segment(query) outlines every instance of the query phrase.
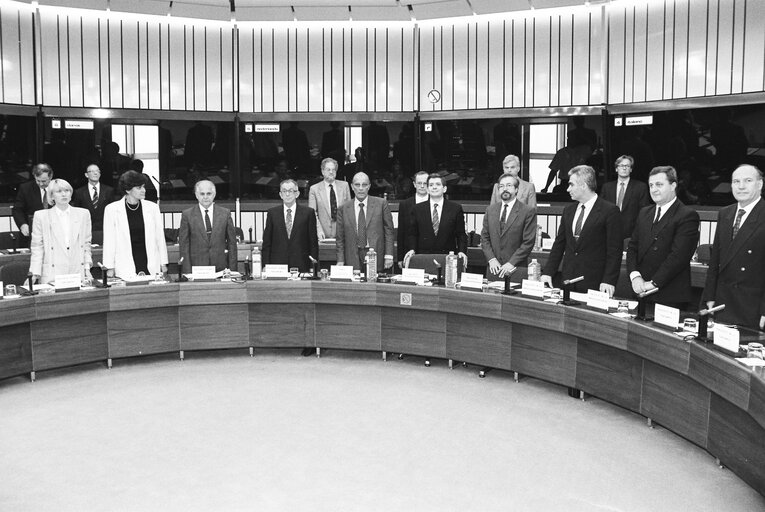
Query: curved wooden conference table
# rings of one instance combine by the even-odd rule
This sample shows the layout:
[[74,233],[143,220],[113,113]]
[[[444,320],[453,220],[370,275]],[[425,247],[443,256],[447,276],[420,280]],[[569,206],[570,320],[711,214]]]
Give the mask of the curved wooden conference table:
[[576,388],[640,414],[704,448],[764,496],[765,489],[765,372],[750,369],[698,342],[685,342],[659,326],[622,319],[581,307],[568,307],[517,296],[402,285],[308,281],[253,281],[242,283],[171,283],[52,294],[0,301],[0,379],[84,363],[162,353],[209,349],[317,347],[403,353],[455,360],[498,368]]

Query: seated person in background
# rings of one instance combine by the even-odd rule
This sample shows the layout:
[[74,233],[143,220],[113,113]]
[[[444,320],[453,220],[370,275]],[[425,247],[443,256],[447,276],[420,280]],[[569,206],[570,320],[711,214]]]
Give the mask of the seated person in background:
[[87,167],[85,174],[88,183],[74,191],[71,205],[86,209],[90,212],[93,235],[93,243],[98,244],[102,243],[103,237],[103,216],[106,205],[118,199],[116,196],[113,188],[107,185],[100,183],[101,171],[97,165],[92,164]]
[[[531,207],[536,207],[536,191],[534,185],[521,179],[519,175],[521,168],[520,159],[514,155],[507,155],[502,162],[504,175],[511,175],[517,178],[518,183],[516,199]],[[490,204],[497,204],[502,202],[501,193],[498,188],[498,183],[494,183]]]
[[145,191],[146,189],[145,199],[156,203],[158,199],[158,194],[157,189],[153,181],[153,179],[150,175],[143,173],[144,167],[143,161],[139,159],[134,159],[130,164],[130,169],[145,176],[146,180]]
[[337,212],[339,207],[350,199],[349,187],[347,182],[335,180],[339,164],[333,158],[324,158],[321,163],[322,181],[311,186],[309,191],[308,206],[315,210],[317,218],[317,230],[319,240],[336,237]]
[[268,210],[262,245],[262,261],[264,265],[273,264],[285,264],[291,267],[297,267],[302,272],[309,271],[312,267],[310,256],[318,261],[318,238],[316,224],[316,215],[312,208],[300,205],[296,201],[299,195],[299,189],[296,182],[290,178],[280,183],[280,194],[283,204]]
[[39,210],[45,209],[49,207],[46,195],[46,188],[53,177],[53,171],[49,165],[44,163],[41,163],[34,166],[32,170],[34,181],[27,182],[20,185],[12,211],[13,218],[24,238],[19,246],[26,247],[29,245],[29,238],[31,234],[34,213]]
[[45,284],[56,279],[56,275],[77,274],[84,278],[92,278],[90,271],[92,265],[91,252],[91,222],[89,213],[86,209],[69,206],[73,190],[69,183],[61,179],[54,179],[47,185],[48,203],[52,208],[40,210],[35,213],[32,234],[30,267],[29,272],[33,274],[35,280]]
[[182,212],[179,233],[179,247],[180,255],[183,259],[182,266],[182,271],[186,273],[191,272],[193,266],[215,266],[217,272],[226,268],[237,271],[237,252],[236,233],[230,210],[214,204],[216,193],[215,185],[207,179],[197,182],[194,189],[198,204]]
[[500,192],[500,202],[489,204],[484,215],[481,236],[481,244],[487,263],[486,277],[491,281],[502,279],[516,271],[515,280],[524,279],[529,255],[533,248],[536,239],[537,223],[536,208],[525,204],[517,199],[517,187],[520,180],[512,174],[504,174],[499,179],[497,187]]
[[147,176],[135,171],[127,171],[119,178],[119,188],[125,195],[124,199],[107,205],[104,214],[103,264],[108,270],[109,277],[131,278],[141,273],[145,275],[153,275],[166,272],[168,260],[163,223],[159,208],[155,203],[144,200]]

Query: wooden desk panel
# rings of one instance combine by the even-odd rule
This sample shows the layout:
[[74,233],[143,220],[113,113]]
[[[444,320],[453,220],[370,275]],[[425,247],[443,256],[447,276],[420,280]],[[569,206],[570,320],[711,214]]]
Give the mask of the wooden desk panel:
[[710,391],[701,385],[687,377],[645,360],[643,370],[643,382],[641,392],[642,397],[641,402],[640,413],[675,432],[698,445],[706,448],[709,422],[708,413],[710,405]]
[[691,346],[691,355],[688,376],[703,385],[714,390],[717,394],[746,411],[749,401],[749,382],[751,374],[750,369],[733,361],[728,356],[694,342]]
[[264,280],[259,280],[255,281],[248,281],[246,286],[247,302],[251,304],[256,303],[293,303],[297,302],[308,303],[312,303],[313,299],[313,289],[311,281]]
[[109,291],[109,311],[117,311],[178,306],[180,297],[179,292],[181,284],[177,283],[169,283],[162,285],[149,285],[111,288]]
[[270,347],[274,348],[295,347],[315,347],[315,308],[314,304],[288,303],[286,304],[249,304],[249,322],[250,344],[255,347]]
[[179,311],[180,333],[180,346],[182,350],[234,348],[239,347],[248,347],[250,343],[248,316],[248,306],[244,304],[227,304],[223,305],[208,305],[180,306]]
[[707,449],[717,457],[725,465],[760,493],[765,495],[765,441],[765,430],[747,414],[737,407],[716,394],[712,394],[709,423],[709,433]]
[[108,289],[93,289],[95,290],[64,292],[42,295],[37,295],[35,299],[36,320],[54,319],[72,315],[84,315],[102,313],[108,311],[110,299]]
[[577,339],[572,336],[562,333],[530,326],[517,324],[513,326],[512,357],[512,370],[527,375],[571,387],[575,386],[577,347]]
[[446,315],[441,313],[400,308],[382,308],[381,315],[382,351],[395,352],[440,358],[446,358]]
[[315,334],[316,346],[323,348],[332,348],[358,350],[381,351],[381,315],[380,308],[376,307],[323,304],[317,304],[315,308]]
[[636,412],[640,411],[640,395],[643,360],[637,356],[616,348],[581,338],[578,340],[576,368],[576,383],[575,387],[609,401]]
[[540,327],[551,330],[564,332],[564,318],[566,307],[564,306],[545,302],[539,299],[529,298],[524,298],[519,295],[512,296],[503,296],[502,311],[502,320],[532,327]]
[[628,327],[627,340],[627,350],[648,360],[674,370],[682,374],[686,374],[688,370],[690,357],[690,344],[674,335],[668,330],[635,322],[631,322]]
[[[37,321],[31,324],[31,341],[34,371],[58,368],[96,361],[105,361],[108,357],[107,324],[106,313],[78,316],[73,316]],[[70,310],[71,306],[63,309]]]
[[449,290],[443,289],[440,294],[440,311],[447,313],[454,313],[468,316],[500,320],[502,317],[502,296],[491,292],[484,293],[479,291],[473,291]]
[[446,354],[449,359],[457,360],[499,369],[512,370],[511,355],[512,325],[502,321],[455,314],[448,314],[447,319],[446,334]]
[[765,429],[765,381],[755,376],[755,373],[750,380],[750,390],[748,411],[755,420]]
[[178,304],[182,306],[207,304],[212,305],[235,304],[242,304],[247,302],[247,291],[244,283],[225,282],[217,282],[195,283],[188,282],[180,284]]
[[0,379],[20,375],[31,372],[33,368],[30,332],[30,326],[27,322],[20,324],[3,326],[0,338]]
[[109,358],[129,357],[178,351],[181,349],[180,334],[179,307],[159,307],[143,310],[139,312],[131,310],[109,312],[107,318]]
[[578,307],[566,308],[564,318],[564,331],[568,334],[622,349],[627,349],[627,334],[629,321],[609,315],[605,312],[595,311],[588,308]]
[[31,322],[35,320],[36,316],[36,309],[35,302],[36,298],[33,296],[14,299],[4,299],[0,300],[0,326],[12,325]]
[[[377,291],[377,298],[376,305],[380,306],[397,308],[398,307],[411,308],[419,310],[434,311],[440,311],[440,297],[442,289],[432,287],[408,285],[386,284],[379,284]],[[402,306],[402,294],[407,294],[411,295],[412,300],[410,305]]]

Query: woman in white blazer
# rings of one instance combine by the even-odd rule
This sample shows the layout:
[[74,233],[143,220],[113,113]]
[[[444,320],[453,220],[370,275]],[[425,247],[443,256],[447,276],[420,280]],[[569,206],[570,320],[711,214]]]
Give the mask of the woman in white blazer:
[[159,208],[155,203],[145,200],[145,175],[134,171],[127,171],[119,178],[119,188],[125,195],[124,199],[107,205],[104,211],[103,263],[110,277],[130,278],[140,274],[149,275],[166,272],[168,260],[163,223]]
[[62,179],[53,179],[46,189],[47,204],[45,209],[35,212],[32,231],[30,267],[29,272],[33,274],[35,280],[42,283],[48,283],[55,280],[56,275],[71,274],[79,274],[84,278],[92,278],[90,271],[92,262],[91,255],[91,220],[89,210],[70,206],[73,189],[69,183]]

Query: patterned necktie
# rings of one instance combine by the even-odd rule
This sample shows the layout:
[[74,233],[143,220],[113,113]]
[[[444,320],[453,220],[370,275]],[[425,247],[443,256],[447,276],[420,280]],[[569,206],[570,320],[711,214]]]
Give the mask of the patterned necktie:
[[734,224],[733,228],[732,237],[735,238],[739,230],[743,216],[746,212],[745,209],[740,209],[737,211],[737,215]]
[[291,236],[291,231],[293,226],[293,222],[292,211],[289,207],[287,210],[286,221],[286,227],[288,238]]
[[359,210],[357,226],[357,247],[359,248],[366,247],[367,243],[366,223],[366,219],[364,207],[364,203],[359,203]]
[[438,234],[439,226],[440,222],[437,208],[439,204],[434,204],[433,206],[432,223],[433,230],[435,235],[437,236]]
[[500,221],[500,225],[502,231],[503,229],[504,231],[506,223],[507,219],[507,214],[508,204],[505,204],[503,210]]
[[622,209],[623,211],[623,203],[625,191],[625,183],[621,181],[619,191],[617,199],[617,205],[621,211]]
[[659,221],[661,217],[661,208],[659,205],[657,208],[657,213],[653,224],[656,225]]
[[93,190],[92,203],[93,208],[97,208],[99,196],[98,198],[98,191],[96,187],[97,186],[93,186]]
[[582,228],[583,220],[585,212],[585,205],[581,205],[581,210],[576,222],[574,230],[574,236],[577,240],[579,238]]
[[206,232],[207,232],[208,236],[211,234],[212,230],[211,221],[207,209],[205,209],[205,215],[204,219]]
[[334,190],[333,185],[329,185],[330,191],[330,202],[331,218],[332,222],[337,220],[337,202],[336,195]]

